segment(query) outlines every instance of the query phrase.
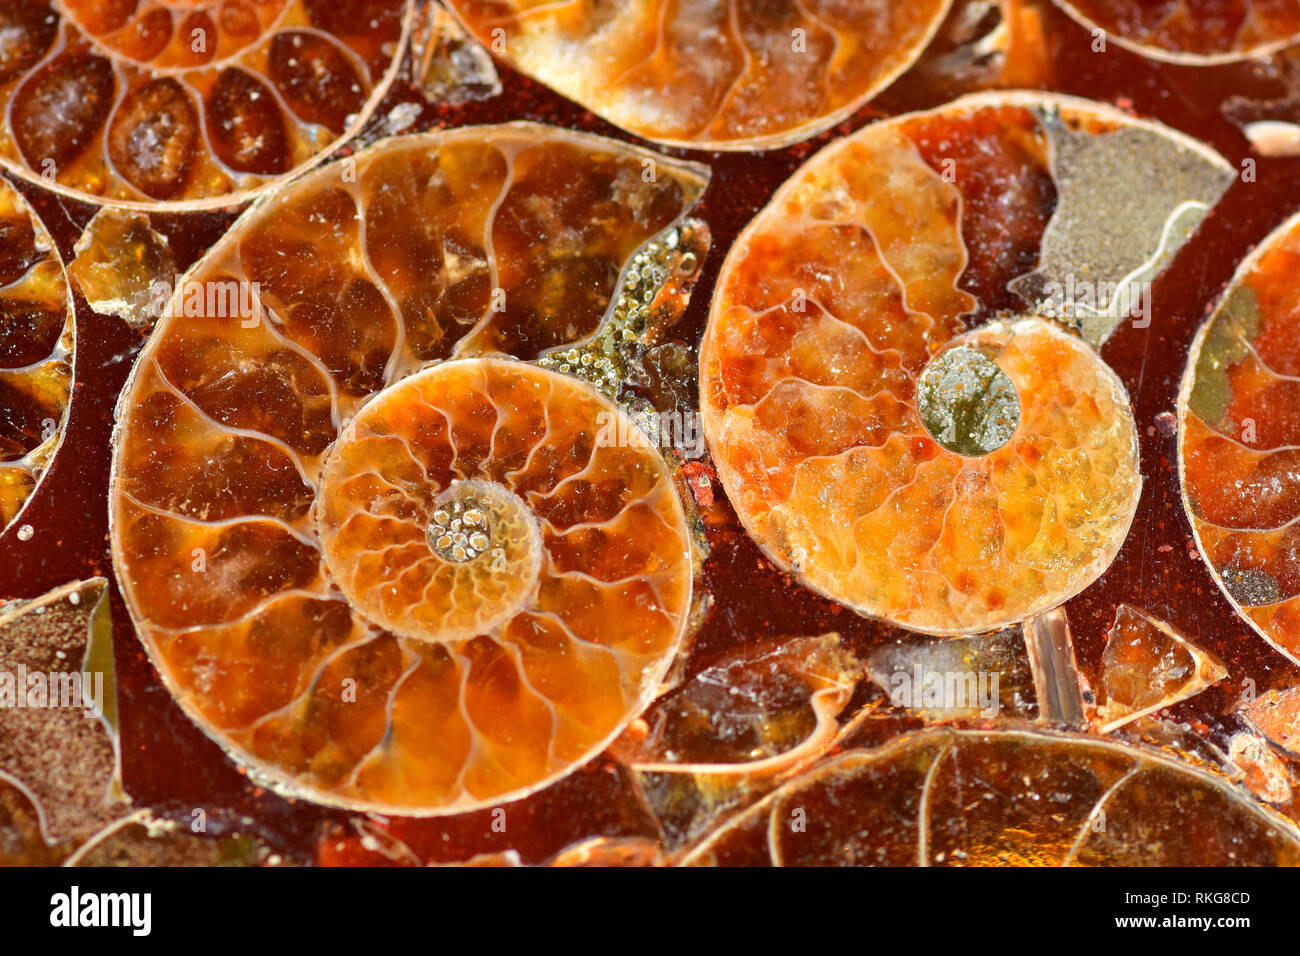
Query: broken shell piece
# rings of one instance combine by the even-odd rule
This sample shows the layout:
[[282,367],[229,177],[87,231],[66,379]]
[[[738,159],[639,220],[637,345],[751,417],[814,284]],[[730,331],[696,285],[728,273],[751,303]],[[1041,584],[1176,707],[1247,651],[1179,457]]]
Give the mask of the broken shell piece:
[[986,732],[944,730],[907,735],[877,750],[845,752],[814,767],[717,829],[682,859],[686,865],[968,865],[1185,865],[1300,865],[1300,833],[1288,820],[1260,806],[1218,774],[1194,767],[1156,750],[1079,736],[1010,730]]
[[0,532],[16,521],[52,461],[65,432],[72,387],[75,340],[75,319],[64,268],[55,244],[37,215],[20,193],[6,181],[0,180]]
[[62,586],[34,600],[0,604],[0,763],[0,769],[20,781],[39,802],[49,840],[82,839],[128,811],[120,780],[111,622],[105,579],[94,578]]
[[1210,319],[1203,325],[1192,344],[1178,402],[1181,495],[1200,551],[1226,597],[1248,623],[1281,653],[1300,663],[1300,379],[1300,325],[1296,320],[1300,297],[1295,277],[1300,266],[1300,215],[1281,225],[1242,263]]
[[1267,157],[1291,157],[1300,156],[1300,127],[1293,123],[1270,120],[1263,120],[1247,123],[1242,130],[1257,152]]
[[402,58],[415,0],[155,0],[105,3],[101,0],[32,0],[0,7],[5,56],[0,65],[0,104],[7,118],[0,135],[0,164],[36,184],[81,199],[147,208],[189,209],[230,204],[262,191],[318,162],[332,147],[356,134],[389,88]]
[[0,770],[0,868],[23,866],[58,866],[68,851],[64,846],[52,846],[46,840],[42,809],[38,798],[19,780]]
[[[1086,341],[1066,331],[1078,306],[1108,316],[1132,295],[1125,276],[1148,280],[1185,236],[1187,209],[1204,209],[1232,179],[1226,161],[1183,136],[1087,101],[1034,94],[972,96],[932,111],[878,122],[825,148],[793,175],[739,237],[722,268],[701,348],[700,405],[704,429],[723,485],[746,530],[774,561],[807,586],[864,614],[932,634],[974,633],[1008,626],[1063,603],[1104,573],[1127,535],[1141,489],[1136,429],[1124,387]],[[1086,205],[1105,205],[1111,192],[1144,205],[1137,234],[1117,244],[1109,218],[1076,214]],[[1142,189],[1154,165],[1194,194]],[[1115,183],[1098,191],[1103,169]],[[1133,163],[1142,146],[1151,166]]]
[[750,643],[722,657],[656,701],[612,747],[615,756],[636,770],[714,775],[736,774],[749,780],[813,758],[832,742],[839,728],[837,718],[852,694],[862,667],[835,633],[814,637],[786,638]]
[[639,837],[623,837],[619,838],[599,837],[579,843],[562,851],[550,860],[547,865],[555,867],[654,867],[667,865],[662,847],[653,841]]
[[1292,788],[1286,765],[1270,748],[1264,739],[1248,732],[1243,732],[1234,735],[1229,742],[1228,758],[1245,773],[1243,782],[1257,797],[1265,802],[1279,805],[1289,803],[1292,796]]
[[1145,0],[1055,0],[1056,4],[1085,27],[1125,48],[1152,59],[1190,65],[1209,65],[1265,56],[1300,40],[1300,4],[1292,0],[1183,0],[1156,2]]
[[1108,639],[1102,658],[1101,699],[1097,714],[1098,732],[1109,733],[1137,719],[1185,700],[1223,679],[1228,673],[1221,663],[1165,623],[1127,604],[1121,603],[1108,633]]
[[1000,716],[1030,718],[1036,710],[1034,684],[1024,639],[1018,627],[989,634],[957,638],[906,637],[875,649],[868,658],[869,678],[885,692],[893,706],[903,708],[931,722],[966,720],[990,720]]
[[1273,744],[1300,759],[1300,687],[1286,690],[1272,690],[1241,707],[1240,713],[1249,724]]
[[491,56],[448,11],[437,2],[427,2],[417,15],[419,19],[413,33],[412,43],[415,78],[424,97],[428,102],[458,106],[468,102],[489,99],[501,93],[502,85]]
[[179,279],[176,261],[166,237],[153,229],[147,213],[104,206],[91,220],[74,247],[74,258],[67,271],[95,312],[120,317],[136,330],[147,330],[162,314]]
[[853,113],[907,69],[928,44],[950,8],[952,0],[812,0],[798,5],[741,0],[731,3],[655,0],[574,6],[511,1],[449,0],[449,5],[491,53],[625,130],[655,142],[702,149],[773,149],[812,136]]
[[[241,829],[222,822],[221,833],[208,833],[209,822],[205,811],[198,811],[188,824],[158,815],[155,811],[146,808],[112,824],[97,833],[68,858],[64,865],[72,867],[182,867],[281,866],[285,860],[250,829]],[[204,829],[196,832],[195,825],[201,818]]]

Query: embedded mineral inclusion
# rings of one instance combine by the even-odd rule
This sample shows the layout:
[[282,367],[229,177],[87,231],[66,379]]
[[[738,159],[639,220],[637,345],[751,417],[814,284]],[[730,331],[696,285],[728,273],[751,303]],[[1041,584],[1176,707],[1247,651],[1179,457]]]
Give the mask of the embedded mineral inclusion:
[[[991,94],[874,124],[825,148],[793,176],[740,236],[722,269],[701,349],[701,413],[720,479],[745,528],[770,557],[812,589],[865,614],[931,634],[962,634],[998,629],[1054,607],[1089,585],[1109,566],[1127,535],[1141,489],[1136,429],[1125,389],[1085,339],[1044,316],[1039,300],[1022,298],[1017,280],[1033,273],[1051,236],[1050,280],[1131,274],[1150,275],[1180,242],[1184,208],[1211,201],[1232,175],[1225,161],[1177,134],[1087,101],[1029,94]],[[1129,153],[1135,127],[1165,147],[1151,151],[1151,169],[1185,169],[1188,195],[1153,192],[1141,197],[1140,234],[1103,263],[1095,261],[1097,219],[1077,216],[1084,177],[1055,162],[1053,146],[1065,135],[1091,139],[1089,170]],[[1116,162],[1114,176],[1148,175]]]
[[0,105],[8,116],[0,135],[0,162],[16,174],[66,194],[144,207],[192,208],[234,203],[310,166],[361,128],[396,76],[415,6],[411,0],[26,0],[0,4]]
[[1300,326],[1295,322],[1300,303],[1295,281],[1300,262],[1300,218],[1292,218],[1269,236],[1241,266],[1217,308],[1193,342],[1179,400],[1179,462],[1183,499],[1200,551],[1233,606],[1276,650],[1300,662],[1300,462]]
[[617,3],[548,3],[537,0],[449,0],[449,5],[491,53],[627,131],[653,141],[704,149],[773,149],[812,136],[848,116],[889,85],[921,56],[952,6],[951,0],[806,0],[802,3],[772,3],[760,0],[627,0]]
[[686,217],[708,183],[705,168],[620,143],[526,122],[390,138],[300,179],[246,213],[185,277],[190,286],[235,284],[249,291],[251,309],[224,309],[209,295],[197,315],[175,298],[155,327],[120,401],[110,499],[114,562],[136,630],[170,691],[190,717],[265,786],[324,804],[415,816],[456,813],[521,797],[567,774],[601,751],[654,696],[687,627],[694,562],[685,512],[662,454],[619,407],[583,380],[523,362],[599,342],[620,308],[630,266],[649,242],[695,234]]
[[1020,402],[1013,383],[994,361],[980,352],[967,346],[959,346],[942,353],[930,362],[919,378],[918,405],[922,421],[932,438],[946,449],[967,456],[979,456],[998,450],[1010,440],[1020,422]]

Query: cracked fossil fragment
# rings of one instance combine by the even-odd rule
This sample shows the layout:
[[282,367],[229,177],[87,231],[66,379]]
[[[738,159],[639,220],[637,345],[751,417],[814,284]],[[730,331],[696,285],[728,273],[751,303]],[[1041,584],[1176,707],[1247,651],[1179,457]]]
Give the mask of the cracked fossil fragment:
[[1297,865],[1300,861],[1300,834],[1289,821],[1263,808],[1219,774],[1201,769],[1156,750],[1079,736],[1015,730],[983,731],[937,730],[911,734],[872,751],[854,750],[822,762],[717,829],[683,858],[687,865],[867,865],[974,866],[1167,865],[1200,866]]
[[[1233,175],[1225,161],[1185,137],[1087,101],[1035,94],[987,94],[869,126],[821,151],[799,170],[742,233],[722,268],[700,354],[702,421],[720,478],[747,531],[774,560],[811,588],[872,617],[935,634],[973,633],[1008,626],[1061,604],[1105,572],[1127,534],[1141,489],[1136,431],[1124,386],[1069,322],[1025,291],[1044,276],[1071,278],[1074,292],[1115,275],[1142,273],[1154,250],[1177,247],[1184,207],[1214,200]],[[1100,219],[1074,214],[1104,168],[1127,196],[1151,203],[1133,213],[1140,237],[1120,250],[1097,235]],[[1196,196],[1129,188],[1146,177],[1125,160],[1136,142],[1161,142],[1151,160],[1197,171],[1181,180]],[[1063,136],[1089,157],[1086,174],[1060,155]]]
[[556,5],[527,0],[449,0],[449,6],[488,49],[515,67],[626,130],[655,142],[706,149],[771,149],[810,137],[849,116],[902,74],[924,50],[950,8],[952,0],[812,0],[798,4],[772,4],[748,0],[667,2],[663,0],[635,0],[618,4]]
[[1117,609],[1102,658],[1102,699],[1097,714],[1100,732],[1107,733],[1142,717],[1187,699],[1226,677],[1228,673],[1221,663],[1168,625],[1123,602]]
[[9,117],[0,135],[0,163],[19,176],[73,197],[141,207],[193,208],[231,204],[314,165],[329,149],[356,134],[391,84],[404,49],[414,6],[413,0],[146,0],[106,3],[101,0],[25,0],[0,7],[0,102]]
[[1216,309],[1193,342],[1178,401],[1180,481],[1183,501],[1200,551],[1223,592],[1242,617],[1278,651],[1300,662],[1300,526],[1300,415],[1300,329],[1295,322],[1300,300],[1295,288],[1296,269],[1300,261],[1300,216],[1283,224],[1242,263]]
[[[601,750],[655,695],[690,619],[694,545],[666,460],[617,405],[577,377],[522,362],[595,341],[631,307],[619,291],[640,250],[675,235],[708,181],[703,168],[595,137],[518,123],[392,139],[314,173],[246,214],[187,276],[140,357],[119,404],[111,495],[111,538],[124,597],[149,654],[185,711],[259,780],[281,792],[328,804],[415,816],[455,813],[523,796],[564,776]],[[249,310],[230,315],[189,291],[227,285],[250,290]]]

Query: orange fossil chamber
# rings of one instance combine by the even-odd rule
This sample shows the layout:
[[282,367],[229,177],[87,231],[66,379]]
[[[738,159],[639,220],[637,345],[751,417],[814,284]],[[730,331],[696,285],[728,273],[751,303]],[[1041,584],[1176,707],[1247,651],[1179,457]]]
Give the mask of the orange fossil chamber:
[[1278,228],[1242,265],[1218,307],[1193,343],[1179,401],[1179,459],[1183,498],[1199,547],[1225,594],[1246,620],[1279,651],[1300,662],[1300,416],[1300,295],[1295,287],[1300,258],[1300,220],[1297,216]]
[[1151,58],[1189,64],[1208,64],[1234,61],[1271,53],[1300,39],[1300,0],[1055,0],[1059,5],[1090,30],[1101,32],[1119,44]]
[[449,0],[448,4],[487,47],[510,64],[622,128],[653,141],[710,149],[771,149],[811,136],[849,115],[890,84],[920,56],[950,9],[952,0],[808,0],[802,3],[770,3],[757,0],[631,0],[619,3],[552,3],[541,0]]
[[[863,613],[921,631],[946,635],[997,628],[1051,608],[1086,587],[1110,565],[1127,533],[1141,489],[1136,431],[1124,387],[1093,349],[1141,303],[1141,290],[1231,180],[1228,164],[1188,139],[1084,101],[1011,94],[968,98],[939,110],[877,123],[824,149],[791,178],[739,238],[722,269],[701,351],[701,406],[704,428],[724,486],[746,529],[772,558],[810,587]],[[1122,214],[1131,227],[1122,241],[1108,224]],[[1138,169],[1158,169],[1153,186]]]
[[64,267],[50,235],[23,197],[8,183],[0,179],[0,533],[18,516],[50,463],[62,438],[72,389],[74,318]]
[[412,0],[23,0],[0,7],[0,103],[7,117],[0,135],[0,162],[15,173],[71,195],[132,205],[188,208],[232,202],[312,164],[332,146],[356,133],[391,83],[410,24]]
[[580,379],[523,361],[586,342],[625,301],[617,291],[648,243],[673,234],[708,182],[702,168],[594,137],[520,123],[392,139],[314,173],[247,213],[188,275],[144,349],[119,404],[111,496],[113,559],[136,627],[165,682],[187,713],[234,757],[279,791],[328,804],[417,815],[459,812],[526,795],[594,757],[653,698],[686,630],[693,576],[691,537],[670,470],[658,451],[615,403]]

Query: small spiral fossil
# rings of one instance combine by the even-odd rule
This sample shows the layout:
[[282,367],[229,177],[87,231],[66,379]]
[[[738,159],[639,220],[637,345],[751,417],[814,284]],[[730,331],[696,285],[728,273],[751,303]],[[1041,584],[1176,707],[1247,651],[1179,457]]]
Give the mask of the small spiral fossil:
[[776,4],[747,0],[683,0],[634,0],[613,4],[541,4],[519,0],[449,0],[449,5],[487,47],[510,64],[622,128],[652,141],[708,149],[772,149],[809,137],[844,119],[891,83],[921,55],[951,7],[951,0],[815,0]]
[[0,532],[16,519],[49,465],[62,438],[72,389],[74,330],[72,304],[62,261],[45,227],[20,194],[6,182],[0,181]]
[[69,195],[143,207],[191,208],[233,203],[308,167],[334,145],[356,133],[391,84],[410,25],[412,0],[19,0],[0,8],[0,103],[7,117],[0,135],[0,161],[18,175]]
[[657,244],[670,245],[707,181],[701,168],[610,141],[526,123],[394,138],[311,174],[249,213],[187,274],[140,357],[119,403],[111,493],[112,547],[128,608],[153,661],[185,711],[234,757],[276,790],[328,804],[416,815],[454,813],[522,796],[558,778],[598,753],[649,700],[677,650],[689,611],[693,570],[685,513],[661,454],[616,405],[579,378],[519,361],[609,342],[602,329],[648,300],[628,274]]

